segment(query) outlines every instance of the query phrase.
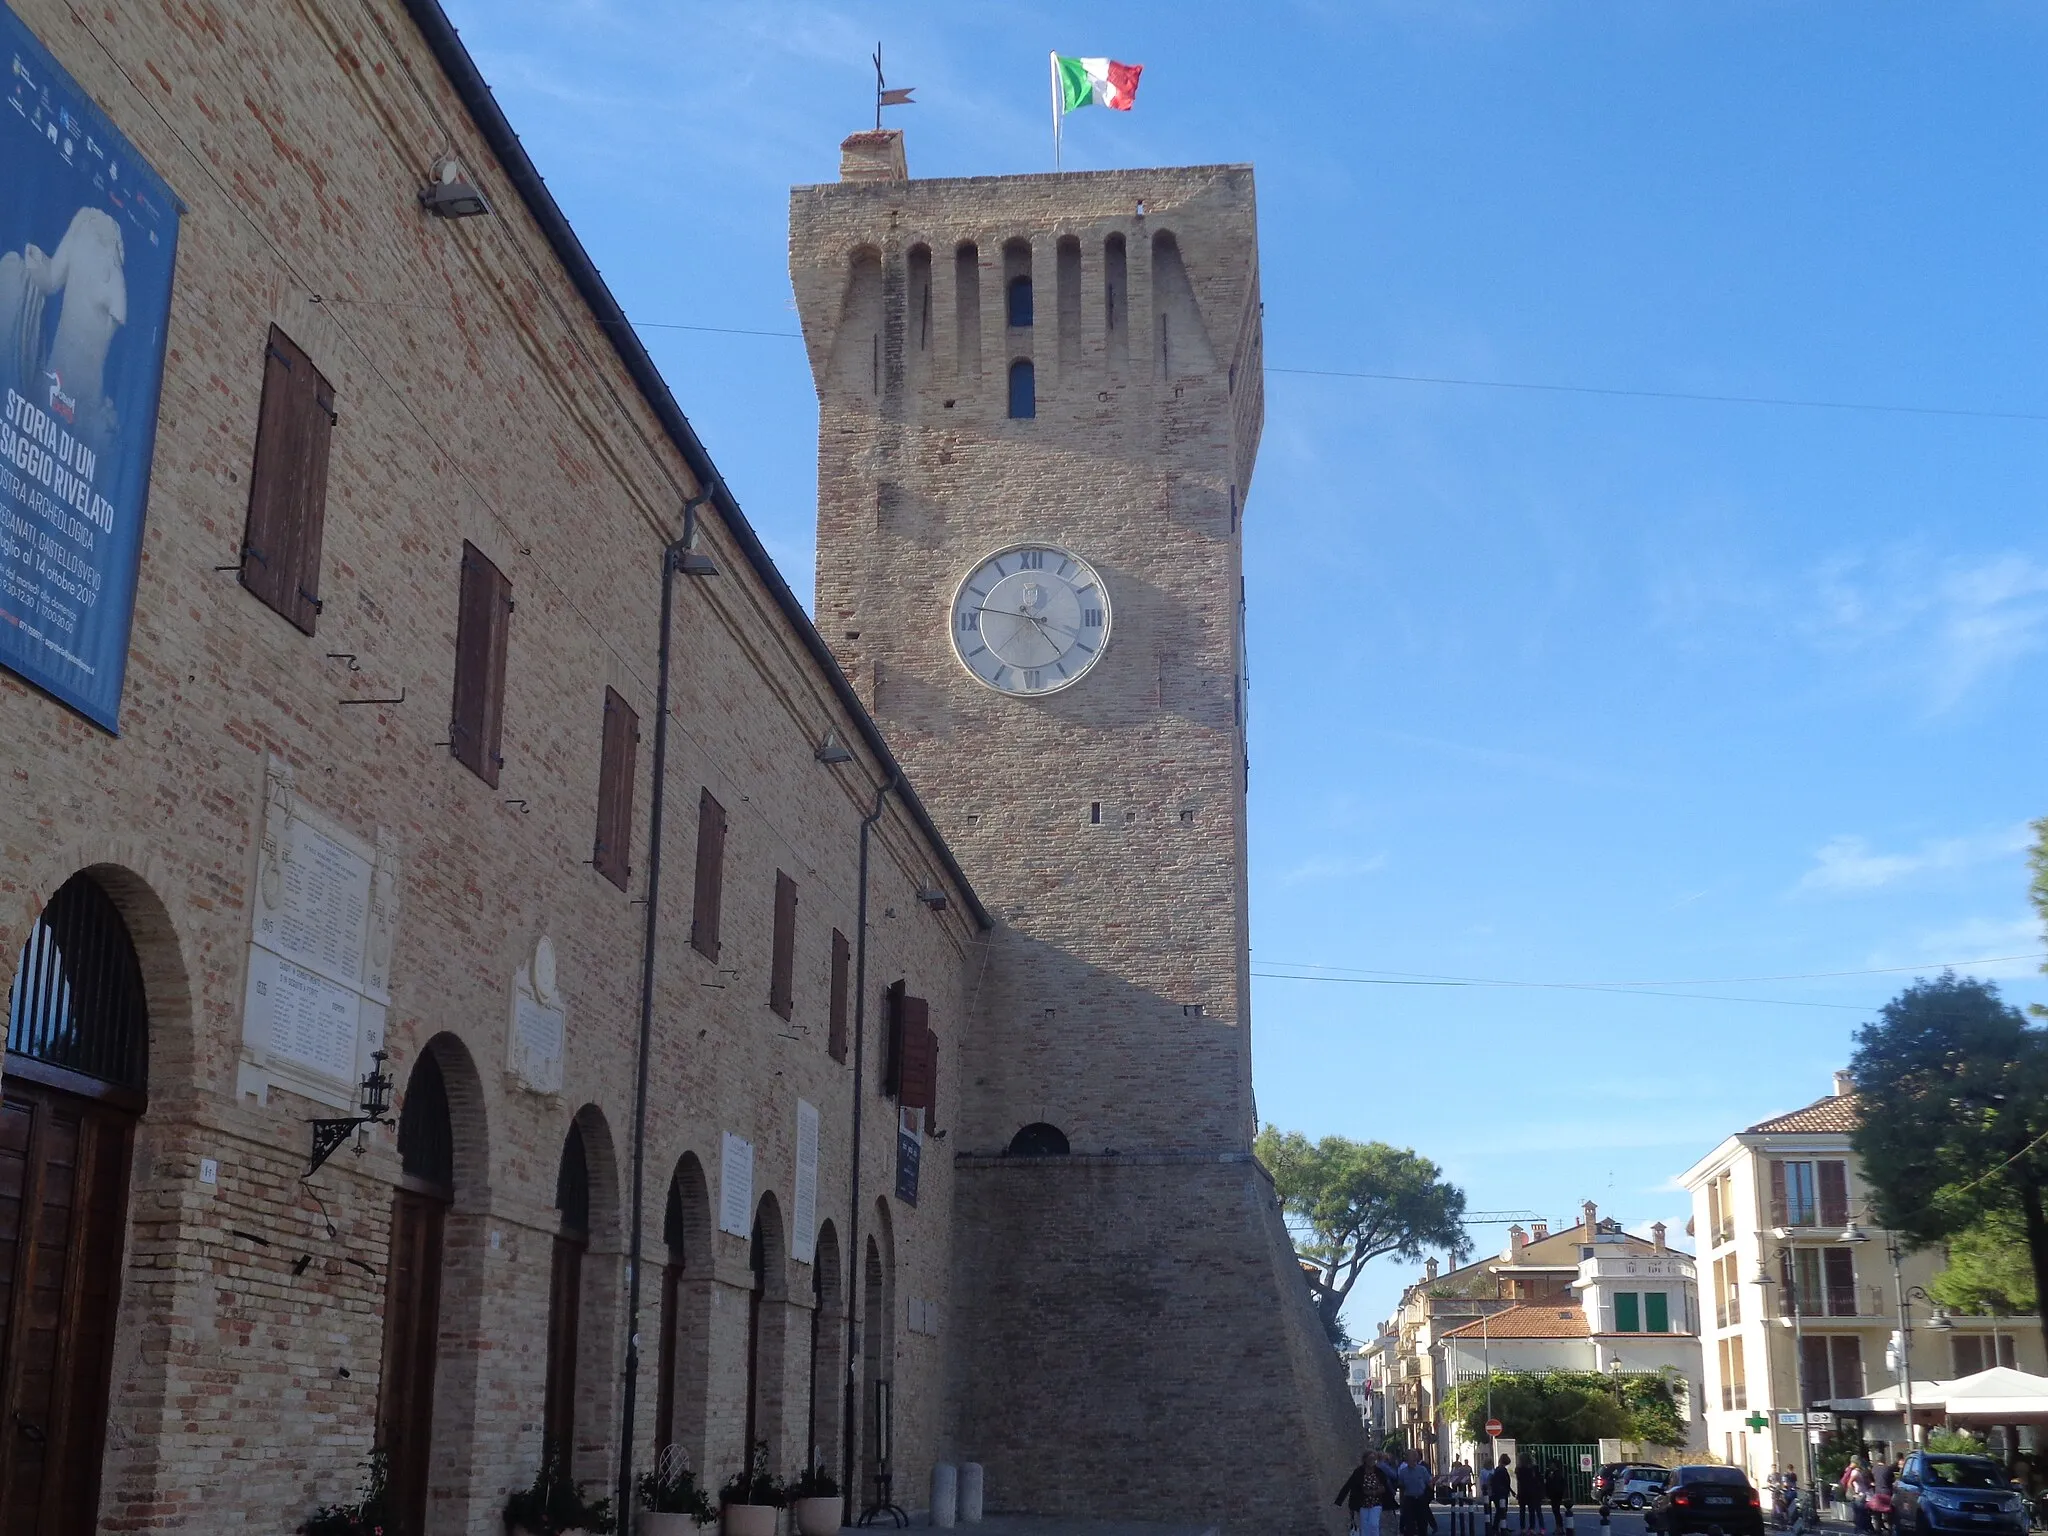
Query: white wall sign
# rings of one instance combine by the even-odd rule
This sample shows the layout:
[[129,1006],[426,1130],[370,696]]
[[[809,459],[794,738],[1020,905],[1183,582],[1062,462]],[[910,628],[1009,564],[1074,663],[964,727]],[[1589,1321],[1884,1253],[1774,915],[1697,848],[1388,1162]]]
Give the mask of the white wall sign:
[[728,1132],[723,1134],[721,1162],[720,1230],[742,1237],[751,1236],[753,1199],[753,1148],[751,1143]]
[[554,950],[550,940],[544,936],[537,941],[529,958],[516,972],[507,1044],[507,1069],[519,1087],[541,1094],[559,1094],[562,1089],[566,1026],[556,982]]
[[807,1265],[814,1262],[817,1224],[816,1211],[819,1147],[819,1112],[816,1106],[800,1099],[797,1108],[796,1170],[793,1214],[792,1255],[796,1261]]
[[291,769],[273,757],[266,760],[246,988],[240,1090],[265,1097],[273,1084],[333,1107],[351,1108],[372,1052],[382,1047],[397,899],[397,859],[382,835],[374,848],[298,802]]

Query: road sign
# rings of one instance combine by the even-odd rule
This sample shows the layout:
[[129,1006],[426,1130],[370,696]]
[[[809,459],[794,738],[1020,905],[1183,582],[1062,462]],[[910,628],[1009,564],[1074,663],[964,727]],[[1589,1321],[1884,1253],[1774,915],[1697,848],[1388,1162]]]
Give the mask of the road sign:
[[1504,1425],[1498,1418],[1486,1420],[1485,1427],[1487,1435],[1491,1438],[1497,1438],[1501,1435]]
[[1805,1416],[1795,1411],[1793,1412],[1780,1412],[1777,1417],[1779,1424],[1795,1426],[1802,1425]]
[[1583,1473],[1589,1473],[1595,1471],[1595,1456],[1583,1453],[1579,1456],[1579,1470]]
[[1807,1423],[1810,1427],[1821,1428],[1832,1428],[1834,1421],[1834,1416],[1832,1412],[1824,1411],[1811,1411],[1807,1416]]

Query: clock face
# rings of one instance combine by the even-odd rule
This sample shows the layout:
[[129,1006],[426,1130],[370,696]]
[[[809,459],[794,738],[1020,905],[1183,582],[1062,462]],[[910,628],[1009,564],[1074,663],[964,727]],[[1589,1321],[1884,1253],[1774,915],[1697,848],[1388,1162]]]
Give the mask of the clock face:
[[951,608],[950,631],[957,657],[980,682],[1010,695],[1035,695],[1053,692],[1077,682],[1098,659],[1108,640],[1111,620],[1109,599],[1099,577],[1087,563],[1055,545],[1031,543],[1006,548],[985,560],[962,581]]

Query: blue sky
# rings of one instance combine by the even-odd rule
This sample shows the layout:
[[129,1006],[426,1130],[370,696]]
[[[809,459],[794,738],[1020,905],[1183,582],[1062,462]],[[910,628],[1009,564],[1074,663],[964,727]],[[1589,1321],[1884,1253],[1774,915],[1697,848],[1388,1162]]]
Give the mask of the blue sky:
[[[2018,3],[1652,3],[1648,0],[1276,0],[1250,5],[690,3],[649,0],[449,0],[449,11],[628,313],[643,322],[794,331],[785,252],[787,186],[833,178],[839,137],[871,121],[873,42],[919,105],[895,112],[917,176],[1047,170],[1046,52],[1103,53],[1147,66],[1136,111],[1070,119],[1070,168],[1247,160],[1258,166],[1269,379],[1266,438],[1245,521],[1251,618],[1254,968],[1368,977],[1256,982],[1256,1069],[1261,1115],[1291,1129],[1389,1140],[1438,1158],[1477,1208],[1569,1217],[1587,1197],[1634,1226],[1686,1215],[1670,1178],[1732,1129],[1824,1093],[1859,1021],[1920,968],[2042,950],[2025,897],[2024,822],[2048,813],[2039,706],[2048,677],[2048,307],[2042,70],[2048,10]],[[648,344],[794,587],[810,589],[815,397],[796,341],[650,327]],[[1315,377],[1286,368],[2010,413],[2036,420]],[[1406,1274],[1383,1262],[1353,1300],[1355,1329],[1383,1315]],[[2020,1001],[2048,1000],[2030,957],[1977,966]],[[1428,976],[1584,986],[1386,986]]]

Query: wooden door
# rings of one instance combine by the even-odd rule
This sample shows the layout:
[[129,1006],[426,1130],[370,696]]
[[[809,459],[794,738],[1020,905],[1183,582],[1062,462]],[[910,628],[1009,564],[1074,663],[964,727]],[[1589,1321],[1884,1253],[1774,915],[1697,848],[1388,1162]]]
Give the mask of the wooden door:
[[393,1536],[422,1536],[425,1526],[431,1445],[446,1202],[436,1195],[401,1186],[394,1196],[386,1304],[384,1356],[379,1413],[379,1443],[386,1453]]
[[0,1101],[0,1531],[7,1536],[90,1536],[96,1527],[134,1122],[126,1110],[28,1080],[10,1059]]
[[580,1237],[560,1235],[554,1239],[543,1421],[545,1453],[557,1458],[566,1472],[575,1466],[575,1419],[578,1357],[580,1350],[581,1270],[585,1244]]

